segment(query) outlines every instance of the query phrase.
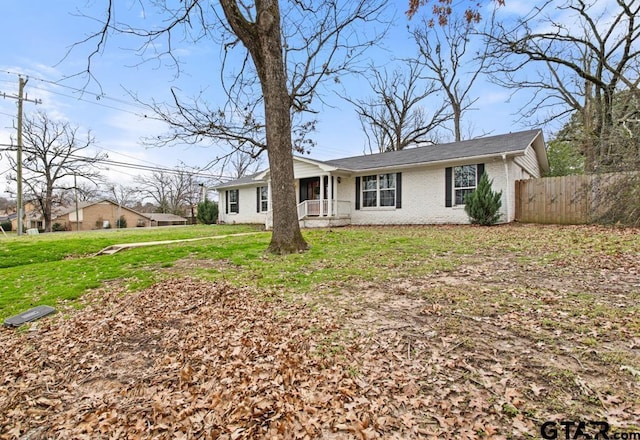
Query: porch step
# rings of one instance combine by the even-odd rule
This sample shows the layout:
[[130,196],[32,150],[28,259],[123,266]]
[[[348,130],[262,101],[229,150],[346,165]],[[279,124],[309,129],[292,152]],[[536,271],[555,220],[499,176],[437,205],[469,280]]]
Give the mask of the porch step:
[[300,219],[299,222],[301,228],[317,228],[338,227],[347,226],[351,224],[351,218],[338,218],[334,217],[330,218],[322,217],[305,217],[307,218]]

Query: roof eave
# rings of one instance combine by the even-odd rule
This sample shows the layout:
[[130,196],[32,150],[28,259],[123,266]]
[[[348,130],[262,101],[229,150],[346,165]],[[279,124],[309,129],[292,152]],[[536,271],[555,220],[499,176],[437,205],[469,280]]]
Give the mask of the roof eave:
[[550,167],[543,137],[542,132],[543,131],[539,131],[538,135],[532,140],[530,144],[536,153],[540,167],[543,172],[543,175],[547,174],[550,170]]
[[337,169],[337,167],[330,165],[325,162],[317,160],[306,158],[299,156],[294,156],[294,160],[296,160],[317,166],[323,171],[329,172],[338,170]]
[[266,183],[266,179],[262,176],[267,174],[267,171],[264,171],[249,181],[238,183],[234,181],[224,183],[210,187],[210,189],[216,190],[232,188],[246,187],[255,186],[258,184],[262,184]]
[[512,150],[503,152],[472,156],[432,161],[417,162],[399,165],[393,165],[381,167],[354,169],[339,168],[338,171],[359,174],[366,172],[374,172],[394,170],[415,168],[431,166],[453,165],[463,163],[476,163],[484,160],[498,158],[512,158],[518,156],[524,156],[526,150]]

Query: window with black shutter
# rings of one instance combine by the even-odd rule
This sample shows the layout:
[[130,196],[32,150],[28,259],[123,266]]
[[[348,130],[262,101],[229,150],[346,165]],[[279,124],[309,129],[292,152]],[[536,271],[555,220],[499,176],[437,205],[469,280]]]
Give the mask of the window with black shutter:
[[356,209],[365,208],[390,207],[401,208],[401,196],[400,192],[401,178],[401,173],[387,173],[385,174],[372,175],[356,177]]
[[480,178],[484,171],[484,164],[475,164],[452,167],[445,168],[445,206],[449,207],[457,205],[464,205],[464,200],[467,194],[472,193],[476,188]]

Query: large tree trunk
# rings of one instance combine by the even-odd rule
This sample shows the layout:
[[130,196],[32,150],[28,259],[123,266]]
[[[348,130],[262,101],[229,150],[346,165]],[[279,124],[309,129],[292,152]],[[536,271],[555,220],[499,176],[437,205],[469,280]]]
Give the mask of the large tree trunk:
[[52,214],[52,207],[53,189],[47,189],[45,198],[43,201],[43,224],[44,232],[51,232],[52,230],[51,220]]
[[283,254],[299,252],[309,248],[300,231],[297,214],[294,181],[291,129],[291,101],[286,84],[286,76],[282,50],[279,4],[277,0],[268,0],[256,1],[256,23],[250,23],[242,16],[236,2],[231,0],[220,0],[229,24],[251,54],[255,66],[260,80],[264,98],[267,147],[272,190],[273,224],[272,238],[268,250],[273,253]]
[[453,110],[454,132],[455,141],[459,143],[462,139],[461,130],[461,124],[462,112],[461,105],[457,101],[451,100],[450,102]]

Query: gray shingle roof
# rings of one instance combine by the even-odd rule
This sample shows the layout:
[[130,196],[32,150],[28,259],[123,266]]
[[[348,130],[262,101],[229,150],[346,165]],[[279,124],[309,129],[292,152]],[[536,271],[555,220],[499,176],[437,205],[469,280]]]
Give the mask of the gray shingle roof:
[[185,218],[177,215],[165,213],[150,213],[145,215],[153,221],[162,222],[186,222],[189,221]]
[[256,182],[256,177],[264,172],[266,170],[263,170],[248,176],[244,176],[237,179],[212,186],[211,189],[216,189],[234,186],[239,186],[248,185]]
[[357,156],[323,162],[341,169],[355,171],[436,162],[509,153],[523,152],[533,141],[541,130],[524,131],[452,143],[441,144],[362,156]]
[[[471,140],[413,148],[403,150],[367,155],[356,156],[326,161],[314,161],[320,164],[325,164],[341,170],[354,172],[378,169],[416,165],[421,165],[430,163],[459,160],[499,155],[503,153],[510,154],[522,154],[542,131],[538,129],[530,130],[480,138]],[[255,184],[261,182],[255,178],[264,172],[258,173],[212,187],[218,189]]]

